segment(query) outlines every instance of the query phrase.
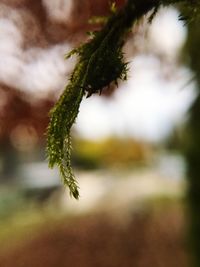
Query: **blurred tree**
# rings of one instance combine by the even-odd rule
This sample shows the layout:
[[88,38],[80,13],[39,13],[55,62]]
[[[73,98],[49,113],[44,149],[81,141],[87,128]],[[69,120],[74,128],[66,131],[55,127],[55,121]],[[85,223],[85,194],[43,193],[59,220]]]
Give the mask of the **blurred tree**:
[[0,85],[0,138],[1,154],[2,166],[1,171],[2,173],[1,177],[4,178],[7,183],[10,179],[15,178],[17,165],[17,156],[18,150],[25,150],[31,146],[31,143],[33,146],[45,143],[44,142],[44,133],[48,123],[48,113],[49,109],[53,106],[54,101],[49,98],[43,99],[34,103],[28,98],[26,94],[21,93],[4,85]]
[[189,65],[194,72],[196,78],[197,86],[197,97],[191,108],[189,120],[187,130],[188,135],[186,150],[186,154],[188,185],[188,200],[190,216],[189,215],[190,225],[190,236],[191,246],[193,254],[193,266],[198,267],[200,266],[200,48],[200,35],[199,26],[200,20],[196,20],[188,26],[188,39],[186,47],[189,55],[188,62]]

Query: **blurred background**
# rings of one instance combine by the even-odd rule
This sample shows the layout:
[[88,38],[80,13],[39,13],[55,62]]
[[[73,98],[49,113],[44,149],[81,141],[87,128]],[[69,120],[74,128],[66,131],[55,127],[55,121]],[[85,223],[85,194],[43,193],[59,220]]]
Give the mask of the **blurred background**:
[[[145,18],[133,28],[129,35],[124,50],[129,66],[128,81],[119,84],[118,88],[111,87],[100,96],[96,95],[83,100],[77,120],[72,130],[73,149],[72,154],[72,161],[80,189],[80,201],[73,200],[63,187],[57,169],[49,170],[45,152],[45,133],[48,122],[48,112],[60,95],[76,62],[75,58],[64,61],[64,55],[74,47],[87,40],[87,31],[100,29],[101,25],[88,23],[91,16],[104,16],[109,14],[109,0],[0,0],[0,146],[0,266],[31,267],[55,267],[59,266],[104,267],[132,266],[137,267],[166,267],[189,266],[188,229],[188,205],[186,200],[192,191],[191,180],[186,178],[191,174],[190,170],[198,169],[198,142],[191,146],[191,140],[198,140],[198,91],[200,64],[198,59],[200,38],[198,31],[198,24],[186,25],[178,20],[179,10],[171,7],[161,9],[150,26]],[[121,0],[116,1],[119,8],[125,3]],[[185,130],[190,122],[192,131]],[[199,172],[194,172],[197,179]],[[191,153],[195,148],[196,154]],[[199,188],[196,182],[195,189]]]

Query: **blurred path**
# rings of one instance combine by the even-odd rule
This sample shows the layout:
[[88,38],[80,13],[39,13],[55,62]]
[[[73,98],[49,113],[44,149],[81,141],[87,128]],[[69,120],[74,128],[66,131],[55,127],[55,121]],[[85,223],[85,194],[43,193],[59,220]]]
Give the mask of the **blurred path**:
[[137,206],[139,202],[146,201],[157,197],[176,198],[180,198],[184,196],[185,188],[185,183],[183,179],[172,179],[166,177],[162,177],[159,171],[147,169],[137,171],[131,172],[108,172],[104,171],[88,172],[81,172],[76,174],[79,179],[80,193],[81,196],[78,202],[73,199],[69,199],[65,191],[63,195],[62,200],[63,206],[68,211],[75,213],[83,213],[97,210],[102,211],[115,211],[119,210],[120,214],[123,210],[129,212]]

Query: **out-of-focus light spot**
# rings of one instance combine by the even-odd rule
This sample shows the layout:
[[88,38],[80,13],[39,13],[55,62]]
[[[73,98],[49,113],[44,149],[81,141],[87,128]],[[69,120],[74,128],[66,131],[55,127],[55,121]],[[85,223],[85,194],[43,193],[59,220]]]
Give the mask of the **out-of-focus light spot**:
[[69,18],[72,11],[73,4],[73,0],[44,0],[42,1],[46,9],[48,14],[52,20],[59,22],[66,22]]
[[86,138],[95,139],[102,138],[113,134],[112,123],[114,119],[113,117],[112,119],[112,114],[110,111],[110,106],[109,102],[106,101],[98,96],[93,96],[90,98],[86,99],[85,98],[81,104],[79,116],[78,115],[77,123],[75,126],[76,130],[84,137]]
[[16,47],[20,47],[20,46],[22,43],[22,37],[20,31],[16,25],[12,21],[7,18],[0,18],[0,26],[1,38],[0,47],[0,51],[6,53],[12,50],[13,54],[17,54],[17,52]]
[[17,128],[14,128],[10,135],[11,142],[12,144],[17,150],[22,151],[28,151],[34,148],[38,141],[38,136],[36,131],[34,127],[28,125],[22,124],[19,125],[15,127]]
[[34,93],[40,97],[45,96],[50,92],[54,92],[63,89],[64,85],[66,81],[65,76],[71,70],[74,59],[69,59],[68,63],[64,59],[64,55],[67,50],[71,50],[67,44],[63,44],[61,45],[57,45],[53,46],[46,50],[39,48],[33,48],[26,51],[23,55],[26,60],[23,65],[23,69],[22,74],[17,76],[19,86],[25,90],[29,92]]

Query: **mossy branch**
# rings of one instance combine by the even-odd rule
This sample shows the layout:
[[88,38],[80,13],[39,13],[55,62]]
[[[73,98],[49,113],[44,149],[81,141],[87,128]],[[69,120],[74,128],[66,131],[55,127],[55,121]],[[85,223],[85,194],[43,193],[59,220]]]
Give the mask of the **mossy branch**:
[[64,185],[68,187],[72,196],[78,200],[79,196],[78,185],[72,170],[70,157],[71,153],[71,147],[70,130],[76,119],[81,101],[85,93],[88,97],[100,91],[111,83],[115,82],[119,79],[126,79],[127,68],[127,64],[124,60],[122,49],[123,44],[126,38],[126,34],[133,24],[135,22],[150,11],[152,11],[152,16],[150,13],[150,22],[160,6],[173,4],[181,2],[199,7],[199,1],[190,0],[192,1],[170,0],[166,1],[154,0],[129,0],[123,9],[118,11],[112,8],[112,14],[108,19],[102,30],[93,34],[91,40],[85,44],[71,51],[67,56],[68,58],[75,53],[78,57],[78,61],[70,77],[69,82],[60,98],[54,107],[50,112],[50,120],[47,132],[47,154],[49,162],[49,167],[52,168],[56,165],[58,166]]

